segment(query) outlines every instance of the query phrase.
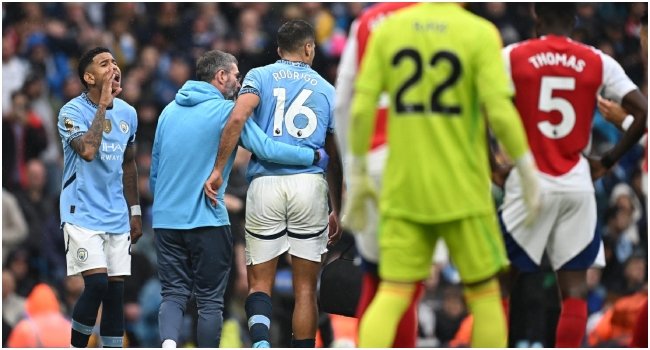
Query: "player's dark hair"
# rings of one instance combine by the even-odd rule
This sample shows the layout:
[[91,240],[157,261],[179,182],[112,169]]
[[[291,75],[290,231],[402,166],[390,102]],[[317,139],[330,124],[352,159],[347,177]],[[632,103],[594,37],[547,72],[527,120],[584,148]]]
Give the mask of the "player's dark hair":
[[577,11],[576,4],[569,2],[565,3],[561,2],[535,2],[534,7],[535,13],[540,21],[548,25],[558,25],[567,26],[572,24],[575,20]]
[[232,64],[237,65],[238,62],[236,58],[231,54],[217,50],[213,50],[205,53],[197,60],[196,67],[196,75],[198,80],[207,82],[211,82],[217,72],[222,69],[228,72],[230,72]]
[[110,53],[110,50],[104,47],[95,47],[82,55],[79,61],[78,68],[78,75],[82,83],[87,90],[88,86],[83,77],[87,67],[91,64],[95,56],[99,54],[107,52]]
[[315,35],[313,27],[307,22],[303,20],[289,20],[279,28],[277,36],[277,44],[280,49],[287,52],[297,52],[306,42],[315,40]]

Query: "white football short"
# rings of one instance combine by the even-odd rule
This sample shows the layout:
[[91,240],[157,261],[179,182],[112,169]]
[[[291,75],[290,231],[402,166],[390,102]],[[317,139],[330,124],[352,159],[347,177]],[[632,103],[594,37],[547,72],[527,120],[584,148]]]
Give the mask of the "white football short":
[[[595,195],[589,192],[547,192],[542,194],[542,203],[538,219],[529,227],[525,226],[526,208],[522,197],[510,198],[502,206],[501,215],[506,232],[538,267],[545,251],[554,270],[558,270],[567,263],[580,255],[589,246],[594,243],[597,217]],[[598,240],[599,250],[595,261],[585,262],[595,267],[601,267],[605,264],[602,246],[602,240]]]
[[253,265],[266,262],[288,251],[290,255],[312,261],[321,262],[321,257],[327,250],[329,216],[328,195],[328,185],[323,174],[297,174],[280,176],[263,176],[255,178],[251,183],[247,193],[246,208],[246,249],[246,265]]
[[130,236],[129,232],[122,234],[107,234],[102,231],[95,231],[68,223],[65,223],[63,227],[66,251],[67,273],[68,276],[79,274],[85,271],[98,268],[107,268],[107,272],[108,276],[127,276],[131,274]]

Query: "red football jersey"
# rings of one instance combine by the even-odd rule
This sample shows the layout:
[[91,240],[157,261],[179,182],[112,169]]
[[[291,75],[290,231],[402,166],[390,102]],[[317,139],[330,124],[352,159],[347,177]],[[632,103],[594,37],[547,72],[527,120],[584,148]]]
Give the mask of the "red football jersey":
[[579,162],[582,151],[589,145],[593,118],[597,102],[597,94],[601,93],[607,97],[619,102],[625,94],[636,88],[623,71],[619,64],[610,57],[590,46],[584,45],[562,36],[549,35],[509,46],[504,49],[504,59],[510,71],[515,90],[515,103],[523,121],[530,146],[540,172],[553,176],[560,176],[569,172]]

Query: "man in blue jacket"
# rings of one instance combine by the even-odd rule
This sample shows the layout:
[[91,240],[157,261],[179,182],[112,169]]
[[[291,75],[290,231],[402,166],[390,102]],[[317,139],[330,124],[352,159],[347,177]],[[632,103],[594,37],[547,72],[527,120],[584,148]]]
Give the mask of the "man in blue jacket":
[[[218,348],[223,320],[224,296],[232,259],[232,239],[229,219],[223,198],[226,186],[220,187],[215,205],[202,192],[202,184],[212,171],[222,131],[234,105],[233,99],[240,87],[240,77],[235,56],[217,50],[206,53],[198,59],[196,67],[198,81],[187,81],[179,91],[174,100],[166,106],[159,119],[153,149],[150,179],[151,191],[154,195],[153,212],[153,227],[155,232],[159,277],[162,287],[162,301],[159,314],[159,328],[163,347],[176,347],[187,302],[194,291],[198,309],[197,346]],[[260,159],[289,165],[326,167],[328,157],[322,149],[303,148],[273,141],[251,120],[246,125],[241,136],[241,144]],[[228,160],[223,177],[226,185],[235,156],[234,151]]]

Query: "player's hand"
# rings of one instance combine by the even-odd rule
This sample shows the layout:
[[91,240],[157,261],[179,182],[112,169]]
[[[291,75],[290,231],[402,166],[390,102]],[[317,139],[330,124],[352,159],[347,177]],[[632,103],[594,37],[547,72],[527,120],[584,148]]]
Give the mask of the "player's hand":
[[340,239],[342,235],[342,228],[339,222],[339,215],[333,211],[329,216],[329,224],[328,241],[327,246],[331,246],[337,243]]
[[587,157],[587,159],[589,163],[592,181],[595,181],[600,178],[606,174],[608,170],[602,163],[600,159],[600,158],[591,157]]
[[217,194],[218,190],[223,183],[223,179],[221,174],[218,170],[214,169],[213,170],[209,177],[204,184],[204,192],[213,207],[217,205]]
[[317,166],[325,171],[327,171],[327,167],[329,162],[329,156],[323,147],[315,151],[317,152],[319,156],[317,162],[315,158],[315,162],[316,161],[314,165],[316,165]]
[[[100,97],[99,104],[104,106],[108,106],[112,105],[114,97],[121,93],[122,89],[116,81],[116,77],[119,76],[119,72],[115,69],[111,69],[104,74],[102,88]],[[115,90],[113,90],[114,83],[116,86]]]
[[620,128],[625,118],[628,114],[619,104],[614,102],[610,100],[605,99],[598,95],[597,98],[597,105],[599,110],[605,119],[614,124]]
[[524,202],[526,206],[526,210],[527,214],[525,220],[525,225],[530,227],[537,219],[541,206],[541,199],[539,185],[536,172],[536,167],[535,162],[530,152],[527,152],[524,156],[520,157],[515,163],[521,180],[522,189]]
[[357,160],[351,162],[351,171],[348,177],[346,198],[343,207],[343,214],[341,222],[344,227],[349,229],[355,233],[363,232],[368,223],[368,209],[367,204],[377,207],[378,197],[377,192],[373,180],[366,172],[364,161]]
[[131,244],[136,244],[137,242],[143,234],[142,229],[142,223],[141,216],[139,215],[135,215],[130,217],[130,230]]

